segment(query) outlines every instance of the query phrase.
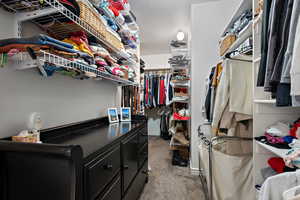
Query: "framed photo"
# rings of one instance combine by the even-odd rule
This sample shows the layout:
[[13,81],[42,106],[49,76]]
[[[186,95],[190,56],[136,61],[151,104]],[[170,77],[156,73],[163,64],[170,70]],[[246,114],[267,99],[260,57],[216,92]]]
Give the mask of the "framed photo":
[[120,112],[121,117],[121,121],[131,121],[131,108],[129,107],[124,107],[120,109],[121,113]]
[[108,115],[109,121],[110,123],[114,123],[119,122],[118,113],[117,108],[108,108]]

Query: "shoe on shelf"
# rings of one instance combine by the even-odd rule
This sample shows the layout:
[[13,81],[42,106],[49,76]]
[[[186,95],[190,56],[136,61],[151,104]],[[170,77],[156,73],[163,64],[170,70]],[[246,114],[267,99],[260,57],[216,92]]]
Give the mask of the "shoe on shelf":
[[184,135],[184,133],[182,132],[176,132],[174,136],[173,137],[174,139],[180,143],[185,146],[188,146],[189,144],[189,142]]

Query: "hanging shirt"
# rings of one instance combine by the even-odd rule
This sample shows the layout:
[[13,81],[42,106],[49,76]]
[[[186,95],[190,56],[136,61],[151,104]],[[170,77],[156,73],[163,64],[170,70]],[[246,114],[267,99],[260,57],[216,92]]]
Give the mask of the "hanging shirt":
[[165,103],[165,89],[164,76],[161,76],[160,81],[160,98],[159,105],[164,105]]

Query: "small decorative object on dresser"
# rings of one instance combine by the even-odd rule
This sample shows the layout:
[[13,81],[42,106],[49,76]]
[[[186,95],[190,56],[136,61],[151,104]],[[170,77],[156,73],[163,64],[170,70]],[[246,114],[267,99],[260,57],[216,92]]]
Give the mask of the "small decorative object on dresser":
[[119,122],[119,120],[117,108],[108,108],[108,115],[109,121],[110,123],[114,123]]
[[121,114],[121,121],[131,121],[131,108],[129,107],[122,107],[124,108],[120,108]]

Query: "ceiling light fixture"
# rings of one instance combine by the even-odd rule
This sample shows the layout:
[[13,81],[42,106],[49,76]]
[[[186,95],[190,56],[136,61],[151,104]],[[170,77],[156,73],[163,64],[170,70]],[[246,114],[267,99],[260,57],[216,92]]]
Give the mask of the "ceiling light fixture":
[[184,32],[180,31],[178,31],[177,36],[177,40],[181,41],[184,40],[185,36]]

